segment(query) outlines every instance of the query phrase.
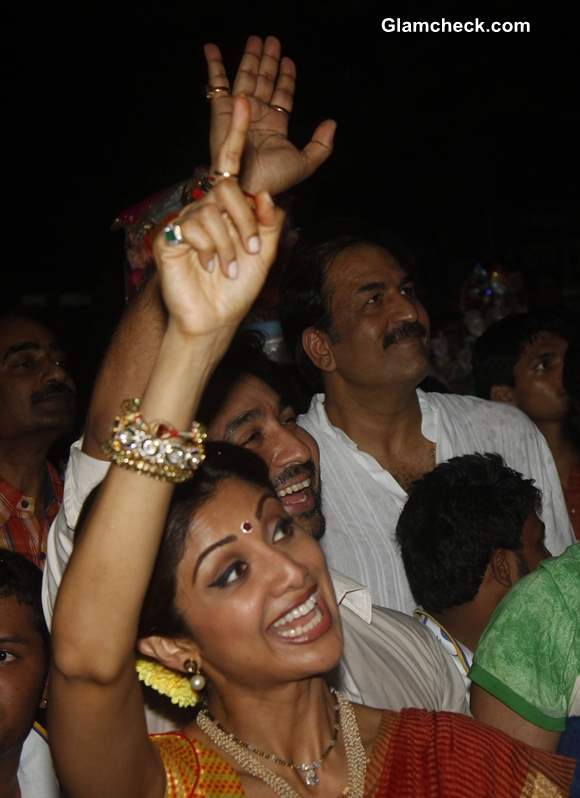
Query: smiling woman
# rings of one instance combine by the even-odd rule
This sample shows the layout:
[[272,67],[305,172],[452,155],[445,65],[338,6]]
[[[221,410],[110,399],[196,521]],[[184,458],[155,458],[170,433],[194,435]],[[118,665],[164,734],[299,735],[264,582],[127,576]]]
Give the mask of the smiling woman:
[[[190,637],[196,645],[182,655],[184,659],[203,660],[204,673],[214,687],[243,682],[248,678],[248,662],[252,663],[251,680],[252,688],[267,687],[312,674],[318,670],[329,671],[340,659],[342,638],[331,583],[321,551],[311,536],[299,526],[294,526],[271,487],[263,460],[245,450],[224,443],[208,444],[206,460],[193,481],[178,488],[171,503],[164,539],[146,596],[140,622],[139,649],[157,660],[162,657],[159,637]],[[323,645],[309,647],[308,655],[295,649],[298,644],[311,643],[324,636]],[[231,641],[236,637],[238,644],[232,648]],[[240,528],[244,524],[252,528],[248,531]]]
[[[307,796],[455,795],[439,789],[439,779],[424,784],[416,775],[442,765],[449,775],[475,761],[474,797],[488,795],[499,778],[508,788],[493,791],[499,797],[520,795],[539,779],[563,796],[573,766],[565,759],[545,757],[453,715],[434,716],[416,709],[401,715],[353,705],[329,689],[324,676],[340,659],[342,638],[335,598],[323,555],[315,539],[293,521],[267,477],[268,467],[256,455],[227,444],[205,445],[201,426],[192,421],[209,378],[261,288],[275,255],[284,216],[265,191],[257,194],[250,207],[235,178],[223,178],[208,195],[186,208],[157,240],[155,250],[159,281],[170,321],[140,406],[123,407],[108,448],[113,463],[88,514],[61,584],[53,619],[50,724],[53,748],[64,790],[70,798],[168,798],[253,795]],[[191,705],[205,686],[205,707],[179,732],[147,737],[142,694],[135,670],[136,651],[148,660],[139,670],[149,682],[184,705]],[[271,38],[263,45],[254,37],[248,42],[241,82],[261,68],[253,103],[280,105],[293,94],[293,63],[282,61],[276,91],[265,76],[278,69],[279,43]],[[215,175],[238,172],[252,108],[247,98],[228,99],[231,126],[216,156]],[[213,104],[229,96],[226,78],[214,48],[208,48]]]

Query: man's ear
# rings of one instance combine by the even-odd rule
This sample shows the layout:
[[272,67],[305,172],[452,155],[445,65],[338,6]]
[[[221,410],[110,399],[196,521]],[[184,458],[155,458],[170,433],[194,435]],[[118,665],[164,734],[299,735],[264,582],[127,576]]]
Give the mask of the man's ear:
[[320,370],[324,372],[331,372],[335,370],[335,361],[329,337],[324,331],[314,327],[309,327],[302,332],[302,343],[304,350],[315,366]]
[[153,635],[139,639],[137,645],[139,652],[161,663],[171,669],[180,672],[184,672],[184,664],[188,659],[198,663],[199,668],[201,664],[201,656],[199,650],[193,641],[180,638],[171,638]]
[[491,574],[496,582],[503,587],[507,592],[517,580],[517,571],[514,573],[514,564],[517,570],[517,563],[514,563],[515,557],[510,556],[514,553],[502,548],[498,548],[493,552],[490,564]]
[[494,401],[506,403],[515,406],[517,406],[513,388],[507,385],[493,385],[490,392],[490,398]]

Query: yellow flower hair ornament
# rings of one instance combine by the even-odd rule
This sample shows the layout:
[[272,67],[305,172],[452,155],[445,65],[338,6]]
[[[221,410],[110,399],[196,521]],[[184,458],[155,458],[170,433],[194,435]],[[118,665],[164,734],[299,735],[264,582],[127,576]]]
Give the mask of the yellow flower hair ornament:
[[152,660],[140,658],[136,660],[136,669],[139,680],[159,693],[169,698],[173,704],[183,707],[193,707],[199,702],[199,694],[192,686],[190,677],[169,669],[159,663]]

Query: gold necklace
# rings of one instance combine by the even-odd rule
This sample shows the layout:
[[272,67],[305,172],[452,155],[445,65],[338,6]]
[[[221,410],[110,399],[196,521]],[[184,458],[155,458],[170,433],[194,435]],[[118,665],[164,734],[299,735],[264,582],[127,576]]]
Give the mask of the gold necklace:
[[275,763],[292,769],[300,774],[308,787],[318,786],[320,780],[317,771],[326,759],[336,744],[340,727],[339,704],[338,699],[335,695],[335,714],[332,737],[328,745],[318,759],[311,762],[295,763],[291,760],[287,760],[274,753],[263,751],[251,744],[247,743],[232,733],[228,733],[209,713],[207,710],[203,710],[211,722],[222,732],[227,735],[239,745],[252,753]]
[[[197,714],[196,722],[198,726],[216,746],[222,749],[248,773],[262,780],[281,798],[300,798],[298,793],[282,778],[278,776],[260,762],[256,755],[289,767],[301,774],[305,773],[304,779],[306,786],[314,786],[320,782],[317,771],[336,743],[336,738],[327,748],[321,758],[312,763],[301,763],[297,765],[276,755],[261,751],[241,740],[231,733],[226,732],[209,714],[206,709]],[[338,725],[343,734],[349,779],[348,798],[363,798],[364,784],[366,774],[367,758],[361,738],[355,714],[349,701],[337,691],[333,691],[337,702]],[[308,780],[310,773],[314,774],[316,781]]]

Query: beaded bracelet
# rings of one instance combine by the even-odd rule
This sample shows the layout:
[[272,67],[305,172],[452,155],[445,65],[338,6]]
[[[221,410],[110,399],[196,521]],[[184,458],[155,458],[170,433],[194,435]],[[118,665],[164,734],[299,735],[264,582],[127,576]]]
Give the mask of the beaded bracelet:
[[189,480],[205,458],[204,445],[206,434],[202,424],[194,421],[190,431],[181,432],[165,422],[160,421],[146,422],[139,411],[140,401],[137,397],[122,402],[120,415],[116,417],[112,429],[111,438],[103,446],[104,451],[112,462],[122,467],[162,480],[178,483]]

